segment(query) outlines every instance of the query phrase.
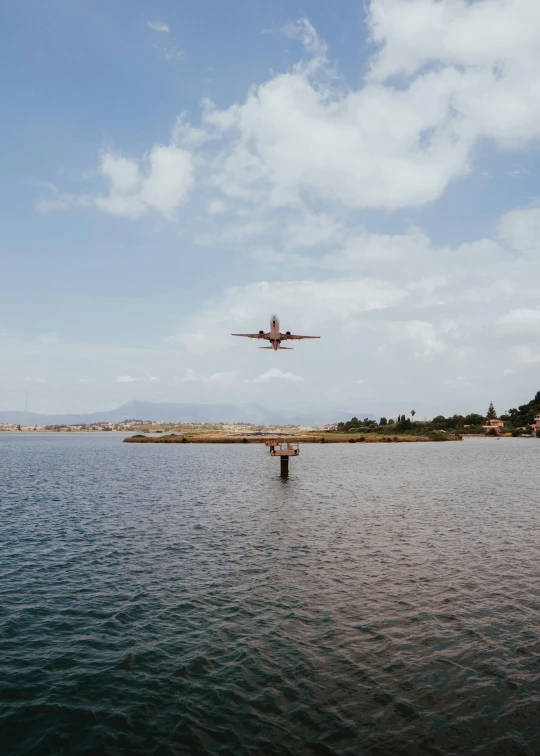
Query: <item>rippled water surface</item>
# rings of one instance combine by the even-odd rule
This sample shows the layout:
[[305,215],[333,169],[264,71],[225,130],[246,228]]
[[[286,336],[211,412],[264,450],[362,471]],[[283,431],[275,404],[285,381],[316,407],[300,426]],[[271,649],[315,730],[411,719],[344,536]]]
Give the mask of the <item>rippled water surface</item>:
[[0,435],[0,751],[7,754],[364,754],[540,754],[540,441],[523,439],[474,439],[462,443],[306,446],[292,463],[289,481],[279,479],[279,464],[261,445],[130,445],[116,435]]

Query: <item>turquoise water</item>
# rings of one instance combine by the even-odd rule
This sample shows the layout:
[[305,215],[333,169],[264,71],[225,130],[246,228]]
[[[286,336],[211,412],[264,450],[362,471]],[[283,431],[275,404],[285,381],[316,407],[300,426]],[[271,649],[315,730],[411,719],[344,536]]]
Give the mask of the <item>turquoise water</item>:
[[279,479],[279,463],[260,445],[130,445],[115,435],[0,435],[0,750],[6,754],[536,754],[540,752],[540,442],[533,439],[478,439],[449,444],[317,445],[303,447],[287,481]]

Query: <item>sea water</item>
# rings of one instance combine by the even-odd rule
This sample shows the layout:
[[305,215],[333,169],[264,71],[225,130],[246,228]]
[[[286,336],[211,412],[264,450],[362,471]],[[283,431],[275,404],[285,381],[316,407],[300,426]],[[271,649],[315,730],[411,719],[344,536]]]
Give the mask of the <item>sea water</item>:
[[279,478],[279,464],[262,445],[124,445],[120,434],[5,434],[0,434],[0,752],[11,754],[540,754],[540,439],[475,439],[449,443],[306,445],[291,463],[289,480]]

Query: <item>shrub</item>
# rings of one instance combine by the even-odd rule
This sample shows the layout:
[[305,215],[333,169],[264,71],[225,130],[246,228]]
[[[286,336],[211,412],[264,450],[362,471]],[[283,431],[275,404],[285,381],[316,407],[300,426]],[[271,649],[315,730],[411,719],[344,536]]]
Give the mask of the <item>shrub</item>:
[[537,429],[536,432],[536,437],[539,438],[540,438],[540,429]]
[[184,437],[183,435],[182,439],[182,443],[188,443],[188,441],[185,435]]
[[248,442],[247,438],[243,437],[241,441],[243,443],[248,443]]
[[356,443],[357,441],[357,439],[355,438],[350,438],[349,441],[349,443]]

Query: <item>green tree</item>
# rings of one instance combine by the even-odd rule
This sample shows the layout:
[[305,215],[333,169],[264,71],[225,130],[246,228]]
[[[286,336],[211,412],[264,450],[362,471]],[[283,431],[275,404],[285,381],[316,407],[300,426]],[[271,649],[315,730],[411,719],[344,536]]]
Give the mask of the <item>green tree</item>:
[[416,414],[416,412],[413,408],[413,410],[411,410],[411,415],[414,422],[414,418]]
[[379,423],[380,426],[386,426],[388,423],[387,418],[383,417],[381,417]]
[[407,418],[405,414],[398,416],[397,427],[401,430],[407,430],[411,429],[412,425],[412,424],[411,420]]
[[464,420],[464,424],[470,426],[483,425],[485,420],[484,416],[477,413],[472,413],[465,416]]
[[497,419],[497,414],[494,407],[492,400],[489,405],[488,411],[486,416],[486,420],[492,420]]

